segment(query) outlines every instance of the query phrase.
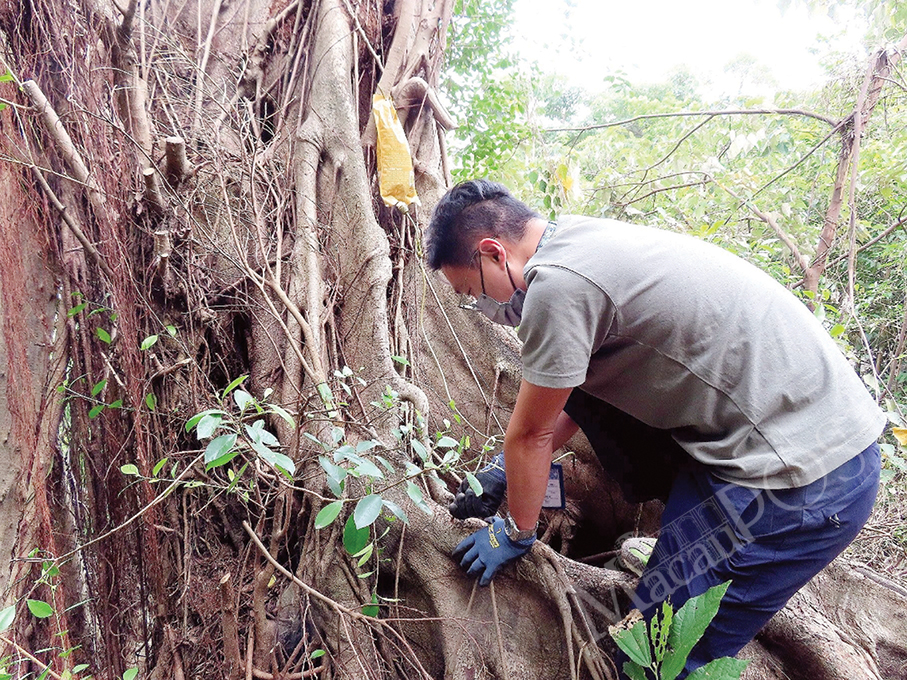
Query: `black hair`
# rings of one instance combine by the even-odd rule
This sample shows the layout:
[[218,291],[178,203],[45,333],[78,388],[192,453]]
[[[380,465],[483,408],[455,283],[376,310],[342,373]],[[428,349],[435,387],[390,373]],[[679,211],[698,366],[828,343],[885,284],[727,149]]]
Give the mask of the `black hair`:
[[504,185],[485,179],[475,179],[458,184],[445,194],[436,206],[425,236],[425,253],[428,266],[435,271],[445,266],[467,267],[471,264],[477,242],[483,238],[503,238],[515,242],[522,238],[528,221],[540,215],[512,196]]

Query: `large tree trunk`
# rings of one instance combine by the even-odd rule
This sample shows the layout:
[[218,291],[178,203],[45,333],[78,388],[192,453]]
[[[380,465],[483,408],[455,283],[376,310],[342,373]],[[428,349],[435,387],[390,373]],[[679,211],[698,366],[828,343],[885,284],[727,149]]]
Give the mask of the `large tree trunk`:
[[[430,210],[449,184],[442,130],[452,125],[436,94],[451,3],[447,0],[152,1],[121,6],[107,0],[0,2],[6,60],[22,89],[6,84],[3,97],[18,104],[0,112],[3,151],[0,265],[0,353],[5,361],[0,393],[4,567],[0,574],[7,602],[44,599],[55,614],[35,620],[22,603],[6,641],[16,675],[89,663],[95,678],[117,678],[134,665],[147,677],[528,678],[614,677],[606,626],[625,615],[633,582],[627,575],[580,560],[610,550],[620,535],[655,531],[660,507],[628,505],[581,438],[571,444],[567,511],[546,516],[546,544],[483,590],[462,574],[448,554],[477,524],[452,521],[443,506],[458,477],[434,450],[435,469],[417,455],[441,431],[474,442],[467,459],[505,426],[520,380],[516,337],[458,309],[444,284],[420,263],[420,241]],[[903,591],[843,563],[802,592],[745,653],[756,659],[750,677],[899,678],[907,645]],[[223,388],[244,374],[243,390],[293,413],[296,428],[271,412],[266,422],[296,467],[292,485],[247,445],[232,462],[207,471],[199,457],[205,447],[184,425],[195,412],[221,408],[239,425],[238,391],[224,398]],[[378,194],[371,100],[376,92],[393,98],[409,139],[421,203],[403,214],[382,204]],[[345,441],[385,458],[384,481],[346,478],[344,512],[330,527],[316,529],[316,514],[334,498],[317,458]],[[408,524],[379,517],[370,535],[377,547],[371,557],[353,559],[343,547],[343,524],[358,498],[372,491],[406,509]],[[410,462],[425,468],[414,479],[433,515],[418,508],[402,482]],[[360,613],[376,597],[378,617]]]

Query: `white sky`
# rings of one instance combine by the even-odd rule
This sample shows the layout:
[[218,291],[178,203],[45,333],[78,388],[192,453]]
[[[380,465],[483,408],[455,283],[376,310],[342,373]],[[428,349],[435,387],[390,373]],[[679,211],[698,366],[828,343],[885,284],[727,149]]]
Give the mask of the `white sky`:
[[740,54],[749,54],[768,68],[781,89],[798,89],[816,85],[827,79],[820,65],[820,55],[810,52],[820,47],[817,35],[837,35],[847,29],[833,44],[840,50],[862,55],[859,44],[866,27],[861,14],[844,17],[840,11],[835,21],[820,12],[811,14],[796,0],[783,13],[774,0],[516,0],[515,45],[523,55],[536,59],[545,70],[567,75],[574,84],[584,83],[589,90],[599,90],[604,76],[622,69],[632,83],[663,82],[677,66],[685,65],[702,80],[711,80],[716,88],[730,88],[723,75],[725,65]]

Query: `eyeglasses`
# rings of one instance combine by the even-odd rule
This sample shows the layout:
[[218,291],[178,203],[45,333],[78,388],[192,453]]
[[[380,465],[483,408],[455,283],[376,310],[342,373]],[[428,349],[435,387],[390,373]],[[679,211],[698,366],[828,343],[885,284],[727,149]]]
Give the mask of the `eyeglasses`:
[[476,303],[476,298],[470,295],[464,294],[459,294],[458,297],[457,306],[462,309],[470,311],[480,311]]

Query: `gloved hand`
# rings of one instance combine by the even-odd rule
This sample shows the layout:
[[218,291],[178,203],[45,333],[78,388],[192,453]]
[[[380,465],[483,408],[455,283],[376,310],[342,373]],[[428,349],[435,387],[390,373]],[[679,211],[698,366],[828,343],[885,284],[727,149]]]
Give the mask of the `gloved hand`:
[[452,554],[454,558],[460,561],[460,566],[465,569],[470,576],[480,575],[479,586],[487,586],[501,567],[519,558],[529,551],[536,538],[533,536],[522,541],[513,541],[504,533],[504,520],[498,517],[485,520],[491,522],[488,527],[480,530],[463,540],[455,549]]
[[503,500],[506,489],[506,478],[504,470],[504,452],[499,452],[487,465],[474,474],[482,486],[483,493],[477,497],[466,479],[462,481],[455,496],[454,501],[449,504],[449,510],[452,516],[458,519],[466,519],[472,517],[484,518],[494,515]]

